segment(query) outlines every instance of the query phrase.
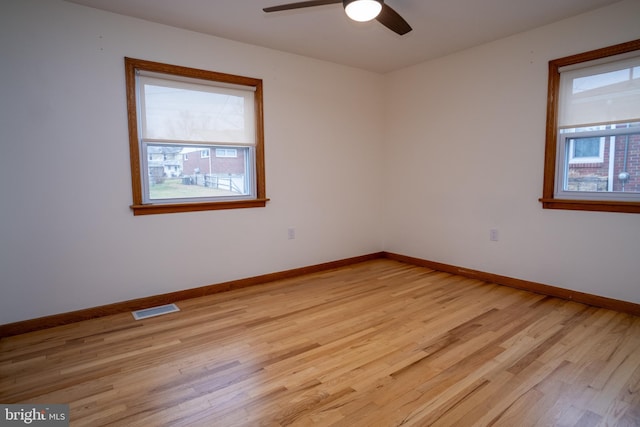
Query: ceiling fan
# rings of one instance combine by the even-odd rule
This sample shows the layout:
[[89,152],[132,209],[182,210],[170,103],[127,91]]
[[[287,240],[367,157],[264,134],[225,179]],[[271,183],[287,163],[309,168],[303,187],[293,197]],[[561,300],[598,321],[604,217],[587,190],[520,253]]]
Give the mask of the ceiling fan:
[[266,13],[333,4],[342,3],[346,13],[351,19],[361,22],[365,22],[375,19],[386,27],[400,35],[404,35],[412,30],[411,26],[393,9],[381,0],[311,0],[263,8]]

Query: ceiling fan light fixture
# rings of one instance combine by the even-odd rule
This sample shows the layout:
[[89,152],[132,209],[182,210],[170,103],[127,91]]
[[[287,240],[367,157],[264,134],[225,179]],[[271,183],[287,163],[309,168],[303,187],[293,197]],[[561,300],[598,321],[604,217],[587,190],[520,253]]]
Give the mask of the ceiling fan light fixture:
[[366,22],[375,19],[380,13],[382,9],[382,0],[344,0],[343,3],[346,14],[352,20],[360,22]]

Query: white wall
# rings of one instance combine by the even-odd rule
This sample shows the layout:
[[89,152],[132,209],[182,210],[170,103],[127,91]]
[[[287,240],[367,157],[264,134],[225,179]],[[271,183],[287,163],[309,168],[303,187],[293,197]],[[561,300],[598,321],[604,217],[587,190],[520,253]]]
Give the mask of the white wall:
[[[393,73],[389,75],[387,113],[390,120],[385,152],[392,176],[387,178],[386,239],[385,250],[402,254],[628,301],[640,303],[640,215],[550,210],[543,210],[538,200],[542,193],[547,81],[547,65],[549,60],[640,38],[640,1],[627,0],[606,8]],[[489,242],[490,228],[498,228],[500,241]]]
[[[382,157],[382,76],[376,74],[133,19],[56,0],[5,0],[0,17],[0,142],[0,324],[321,263],[382,250],[381,207],[379,188]],[[133,217],[128,205],[132,204],[129,162],[123,60],[126,56],[255,77],[264,79],[264,94],[267,197],[272,198],[266,208]],[[287,227],[296,227],[297,239],[287,240]]]

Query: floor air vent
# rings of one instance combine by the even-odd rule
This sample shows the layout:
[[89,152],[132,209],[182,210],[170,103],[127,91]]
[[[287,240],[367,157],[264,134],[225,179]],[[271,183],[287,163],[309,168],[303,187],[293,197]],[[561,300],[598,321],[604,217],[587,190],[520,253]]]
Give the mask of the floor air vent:
[[139,310],[131,312],[133,316],[136,320],[140,320],[148,318],[162,315],[174,312],[180,311],[178,307],[174,304],[168,304],[166,305],[158,306],[146,309]]

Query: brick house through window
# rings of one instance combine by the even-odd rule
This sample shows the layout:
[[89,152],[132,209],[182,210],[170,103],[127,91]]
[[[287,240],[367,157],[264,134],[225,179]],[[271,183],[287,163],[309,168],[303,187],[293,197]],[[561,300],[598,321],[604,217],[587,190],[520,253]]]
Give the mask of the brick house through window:
[[567,190],[572,191],[617,192],[640,192],[640,126],[638,126],[638,133],[627,135],[592,137],[569,139],[567,159],[569,159],[567,181]]
[[239,147],[230,148],[226,147],[198,148],[194,147],[193,151],[185,150],[182,157],[182,164],[183,182],[193,185],[198,185],[232,191],[242,192],[247,183],[246,170],[246,156],[247,148]]

